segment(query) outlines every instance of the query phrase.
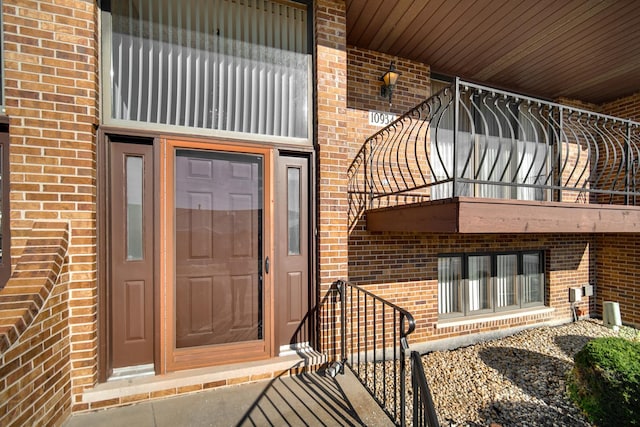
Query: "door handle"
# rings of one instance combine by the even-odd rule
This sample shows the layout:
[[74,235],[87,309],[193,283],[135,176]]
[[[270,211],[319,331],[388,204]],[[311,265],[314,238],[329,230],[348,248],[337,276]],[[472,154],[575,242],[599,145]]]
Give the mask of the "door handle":
[[268,255],[265,260],[265,273],[268,274],[269,274],[270,266],[270,260]]

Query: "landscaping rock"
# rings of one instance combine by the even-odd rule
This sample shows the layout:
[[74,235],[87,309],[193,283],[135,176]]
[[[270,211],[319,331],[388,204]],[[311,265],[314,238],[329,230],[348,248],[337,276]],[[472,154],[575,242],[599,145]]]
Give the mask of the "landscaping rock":
[[[591,426],[588,420],[570,400],[566,392],[566,372],[573,367],[573,357],[589,339],[604,336],[617,336],[616,332],[602,326],[602,322],[594,320],[585,320],[560,326],[531,329],[503,339],[483,343],[451,351],[438,351],[423,356],[423,363],[441,425],[472,426],[498,424],[504,426]],[[635,332],[620,331],[627,335]]]

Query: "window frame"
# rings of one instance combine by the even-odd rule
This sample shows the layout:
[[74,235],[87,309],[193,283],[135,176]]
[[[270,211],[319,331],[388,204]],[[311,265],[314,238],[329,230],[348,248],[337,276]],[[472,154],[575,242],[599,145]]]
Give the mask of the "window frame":
[[0,183],[1,194],[0,209],[2,221],[0,219],[1,243],[0,272],[0,289],[4,288],[11,275],[11,244],[10,221],[10,203],[9,199],[10,195],[10,170],[9,147],[10,142],[9,133],[9,123],[7,117],[0,115],[0,156],[1,160]]
[[[462,253],[446,253],[438,254],[437,259],[439,265],[440,259],[449,258],[459,258],[461,263],[461,273],[460,280],[457,286],[457,293],[462,300],[459,304],[463,311],[440,313],[440,270],[438,265],[438,274],[437,280],[438,284],[438,319],[442,320],[479,317],[496,314],[500,314],[547,306],[547,271],[545,250],[520,250],[515,251],[474,252]],[[490,267],[489,290],[491,307],[471,311],[470,292],[470,265],[469,259],[473,257],[489,257]],[[517,304],[498,307],[497,301],[498,297],[497,284],[498,256],[516,255],[516,286]],[[541,297],[539,301],[524,303],[523,298],[524,292],[523,288],[525,284],[524,277],[524,255],[535,254],[539,257],[539,272]]]
[[0,33],[0,115],[3,115],[7,112],[5,111],[4,98],[5,84],[4,79],[5,75],[4,70],[4,37],[3,14],[3,2],[4,1],[0,0],[0,26],[3,30]]
[[293,137],[215,129],[193,127],[177,125],[145,122],[132,120],[116,119],[111,116],[112,107],[111,86],[111,62],[113,25],[111,8],[112,0],[101,1],[101,28],[100,32],[101,56],[101,74],[100,88],[101,94],[100,123],[110,128],[125,129],[136,131],[195,136],[215,137],[223,139],[240,140],[261,143],[267,142],[292,146],[307,147],[312,146],[314,141],[315,97],[314,47],[315,41],[313,29],[314,23],[313,4],[312,0],[270,0],[276,3],[296,3],[306,8],[307,20],[307,137]]

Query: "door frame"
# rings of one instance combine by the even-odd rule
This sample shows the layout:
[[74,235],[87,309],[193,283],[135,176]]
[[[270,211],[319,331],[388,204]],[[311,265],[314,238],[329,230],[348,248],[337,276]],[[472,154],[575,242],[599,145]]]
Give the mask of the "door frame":
[[225,364],[241,361],[265,359],[274,356],[274,295],[272,285],[272,272],[263,271],[263,340],[257,341],[179,349],[175,345],[175,305],[174,292],[175,278],[173,253],[175,235],[174,212],[174,183],[175,151],[180,148],[262,155],[264,163],[263,170],[264,177],[263,192],[263,259],[274,259],[274,251],[272,240],[274,225],[272,213],[274,201],[274,192],[272,176],[274,149],[260,145],[228,144],[215,140],[203,141],[178,138],[170,138],[161,140],[160,179],[160,204],[159,219],[161,231],[160,236],[160,252],[164,255],[160,271],[160,311],[162,320],[160,346],[162,350],[160,362],[162,372]]
[[[104,384],[111,374],[110,311],[108,288],[110,281],[109,267],[111,262],[109,233],[111,232],[110,203],[110,141],[144,141],[154,145],[154,179],[157,196],[154,201],[154,212],[161,212],[160,204],[162,185],[160,172],[164,139],[169,137],[153,131],[110,126],[101,126],[97,129],[96,178],[96,248],[97,266],[96,270],[97,316],[97,381]],[[208,148],[216,144],[225,147],[234,146],[249,150],[258,148],[272,152],[265,161],[270,160],[270,180],[273,176],[273,166],[279,152],[309,156],[309,188],[310,254],[309,315],[311,319],[309,342],[312,347],[316,348],[320,345],[318,331],[319,325],[317,309],[319,298],[318,290],[319,272],[317,260],[318,243],[317,228],[318,209],[317,196],[317,162],[316,147],[306,144],[274,143],[258,143],[254,140],[241,140],[204,137],[195,138],[191,135],[170,135],[170,137],[182,141],[192,141]],[[155,322],[154,326],[155,352],[155,374],[159,375],[167,372],[167,356],[164,344],[165,335],[161,330],[162,319],[160,307],[164,302],[161,298],[161,289],[156,288],[154,299]],[[161,258],[160,245],[156,243],[154,252],[155,262],[155,272],[160,276],[164,268]],[[155,232],[158,237],[163,233],[161,220],[155,222]],[[271,323],[271,337],[274,336],[273,306],[269,319]],[[276,357],[275,340],[272,340],[270,357]],[[269,243],[270,256],[274,261],[273,243]],[[272,186],[269,207],[273,206],[273,198],[275,194]],[[85,340],[96,339],[92,331]]]

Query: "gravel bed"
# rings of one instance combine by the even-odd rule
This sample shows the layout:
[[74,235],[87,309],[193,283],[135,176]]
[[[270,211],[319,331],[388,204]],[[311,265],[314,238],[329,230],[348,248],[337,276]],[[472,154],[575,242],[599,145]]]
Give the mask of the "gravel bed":
[[527,330],[509,337],[454,350],[433,352],[423,356],[423,363],[438,415],[442,426],[489,426],[492,422],[505,426],[591,426],[586,418],[569,399],[566,393],[566,374],[573,366],[573,357],[591,338],[620,335],[639,340],[639,332],[630,328],[624,328],[618,333],[602,326],[602,322],[595,320],[583,320],[556,327],[543,327]]

